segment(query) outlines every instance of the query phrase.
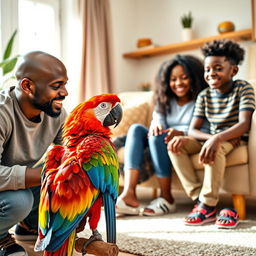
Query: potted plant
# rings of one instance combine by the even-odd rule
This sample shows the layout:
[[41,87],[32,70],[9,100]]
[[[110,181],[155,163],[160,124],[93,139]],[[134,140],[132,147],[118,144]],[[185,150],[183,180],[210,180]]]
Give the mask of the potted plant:
[[0,63],[0,67],[2,71],[1,77],[0,89],[5,87],[5,83],[6,85],[8,80],[13,78],[13,76],[6,76],[9,74],[13,71],[18,60],[19,56],[19,55],[12,57],[11,56],[14,40],[17,33],[17,30],[15,30],[10,38],[4,51],[3,57],[1,62]]
[[185,14],[181,16],[181,23],[183,28],[182,35],[183,41],[187,41],[192,39],[192,28],[193,18],[191,13],[189,10],[188,14]]

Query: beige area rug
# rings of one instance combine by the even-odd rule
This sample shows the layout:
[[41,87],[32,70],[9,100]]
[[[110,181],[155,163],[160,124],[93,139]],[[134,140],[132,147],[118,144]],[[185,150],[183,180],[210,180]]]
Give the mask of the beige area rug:
[[[149,217],[139,216],[135,217],[121,216],[117,217],[117,245],[121,251],[137,255],[150,256],[169,256],[173,255],[178,256],[230,256],[243,256],[256,255],[256,209],[254,214],[254,206],[248,214],[248,220],[240,222],[236,229],[230,230],[217,229],[213,224],[209,224],[202,226],[193,227],[184,225],[182,220],[185,215],[191,211],[192,203],[177,203],[177,213],[167,215],[160,217]],[[100,232],[104,235],[105,223],[103,217],[99,227]],[[87,237],[91,235],[85,230],[81,235]],[[224,205],[226,207],[231,205]]]

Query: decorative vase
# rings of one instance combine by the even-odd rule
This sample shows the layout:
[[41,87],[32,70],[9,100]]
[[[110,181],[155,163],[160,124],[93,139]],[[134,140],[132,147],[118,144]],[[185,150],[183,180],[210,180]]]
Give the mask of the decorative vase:
[[182,33],[182,40],[184,41],[188,41],[192,39],[193,37],[192,28],[183,28]]

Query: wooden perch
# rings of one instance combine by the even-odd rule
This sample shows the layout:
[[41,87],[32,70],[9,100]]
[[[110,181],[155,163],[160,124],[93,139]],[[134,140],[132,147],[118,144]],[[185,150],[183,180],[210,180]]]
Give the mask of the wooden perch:
[[[107,243],[103,241],[95,241],[93,242],[87,246],[86,250],[88,254],[92,254],[98,256],[117,256],[119,252],[119,250],[116,244],[108,243]],[[76,240],[75,247],[76,251],[80,253],[82,253],[82,250],[85,243],[88,239],[84,238],[79,238]]]

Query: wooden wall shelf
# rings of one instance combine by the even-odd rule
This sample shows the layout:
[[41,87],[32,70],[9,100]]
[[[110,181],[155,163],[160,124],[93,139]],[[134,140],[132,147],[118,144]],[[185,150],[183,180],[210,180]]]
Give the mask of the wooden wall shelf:
[[140,49],[136,51],[122,54],[124,58],[139,59],[149,57],[180,52],[185,51],[196,49],[200,47],[206,42],[225,38],[240,41],[252,40],[252,29],[245,29],[247,30],[242,30],[238,31],[230,32],[223,34],[219,34],[219,35],[202,38],[194,39],[189,41],[171,44],[168,45],[151,48],[144,49]]

